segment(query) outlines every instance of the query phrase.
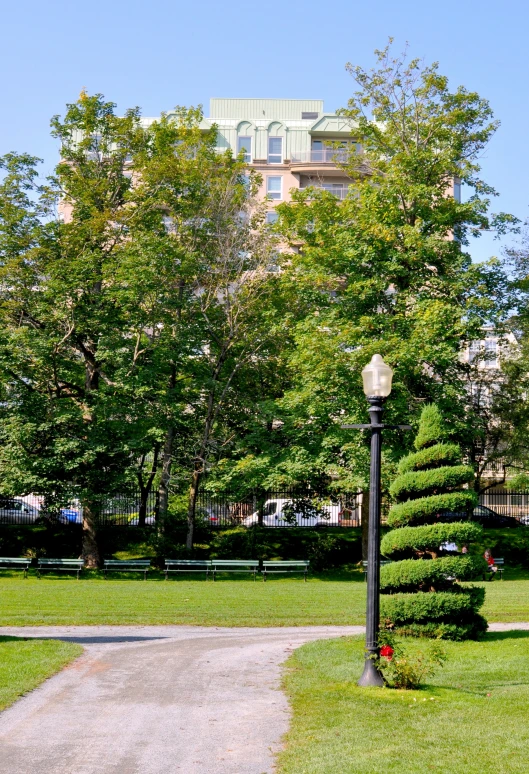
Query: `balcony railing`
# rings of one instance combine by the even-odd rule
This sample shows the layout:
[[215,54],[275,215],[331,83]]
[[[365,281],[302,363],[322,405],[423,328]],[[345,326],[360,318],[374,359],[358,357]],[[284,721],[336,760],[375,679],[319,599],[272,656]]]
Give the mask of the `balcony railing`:
[[[317,185],[312,187],[318,190],[323,190],[327,191],[335,196],[341,200],[345,199],[348,193],[348,187],[346,186],[320,185]],[[299,189],[304,190],[309,186],[304,186],[306,187]]]
[[306,152],[296,153],[292,154],[291,161],[293,163],[325,163],[329,164],[346,163],[350,155],[351,151],[347,149],[326,148],[319,150],[314,150]]

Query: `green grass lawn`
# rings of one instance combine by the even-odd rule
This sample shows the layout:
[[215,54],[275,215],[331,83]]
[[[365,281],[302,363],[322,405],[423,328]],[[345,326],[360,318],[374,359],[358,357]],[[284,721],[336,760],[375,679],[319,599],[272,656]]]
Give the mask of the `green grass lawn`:
[[[529,632],[489,633],[482,642],[442,643],[449,659],[420,691],[359,688],[356,683],[362,671],[363,643],[362,638],[345,638],[308,644],[297,650],[288,661],[284,685],[293,707],[293,719],[284,750],[279,756],[278,774],[423,774],[428,771],[449,774],[525,774],[529,769],[529,725],[526,718],[529,701]],[[424,647],[424,641],[411,641],[409,648]]]
[[78,644],[53,640],[41,640],[37,639],[27,640],[10,637],[0,637],[0,710],[4,709],[13,703],[19,697],[32,690],[49,677],[57,672],[75,658],[81,654],[83,648]]
[[[363,624],[365,620],[365,585],[358,570],[347,573],[330,573],[310,578],[307,583],[295,577],[269,579],[266,583],[241,576],[221,579],[214,583],[198,577],[179,576],[168,581],[158,580],[119,579],[117,575],[106,581],[94,577],[78,581],[70,575],[55,579],[50,574],[40,579],[3,576],[0,580],[0,625],[163,624],[184,624],[226,626],[282,626]],[[484,612],[489,621],[529,621],[529,580],[526,573],[512,580],[494,581],[486,584],[487,596]]]

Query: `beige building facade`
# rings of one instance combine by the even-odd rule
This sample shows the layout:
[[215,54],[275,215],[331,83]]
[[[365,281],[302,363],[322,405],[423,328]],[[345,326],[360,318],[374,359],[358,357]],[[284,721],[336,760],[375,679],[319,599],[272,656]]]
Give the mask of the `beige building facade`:
[[249,167],[256,170],[262,177],[260,196],[269,202],[268,221],[273,222],[275,204],[291,200],[291,190],[313,186],[322,187],[342,199],[346,197],[349,180],[340,165],[358,147],[351,134],[351,125],[348,119],[325,111],[323,101],[319,100],[212,98],[208,115],[203,121],[204,129],[217,125],[217,146],[220,152],[229,149],[235,154],[242,152]]

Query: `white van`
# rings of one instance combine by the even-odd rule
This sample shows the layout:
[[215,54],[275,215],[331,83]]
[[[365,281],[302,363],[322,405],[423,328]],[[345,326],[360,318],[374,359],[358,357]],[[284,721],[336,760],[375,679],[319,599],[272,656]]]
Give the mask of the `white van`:
[[[340,526],[342,521],[340,505],[336,504],[324,505],[320,507],[321,514],[310,516],[301,512],[292,514],[292,504],[296,499],[279,498],[267,500],[263,506],[263,526],[300,527],[313,527]],[[242,521],[245,526],[252,526],[259,523],[259,511],[256,511]]]

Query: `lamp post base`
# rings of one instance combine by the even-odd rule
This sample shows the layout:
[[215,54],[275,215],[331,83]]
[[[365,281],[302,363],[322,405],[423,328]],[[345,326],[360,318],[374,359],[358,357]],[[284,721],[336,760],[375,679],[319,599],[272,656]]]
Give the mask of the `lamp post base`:
[[385,683],[383,677],[376,667],[373,658],[367,657],[364,664],[364,670],[362,675],[357,684],[358,686],[365,687],[384,687]]

